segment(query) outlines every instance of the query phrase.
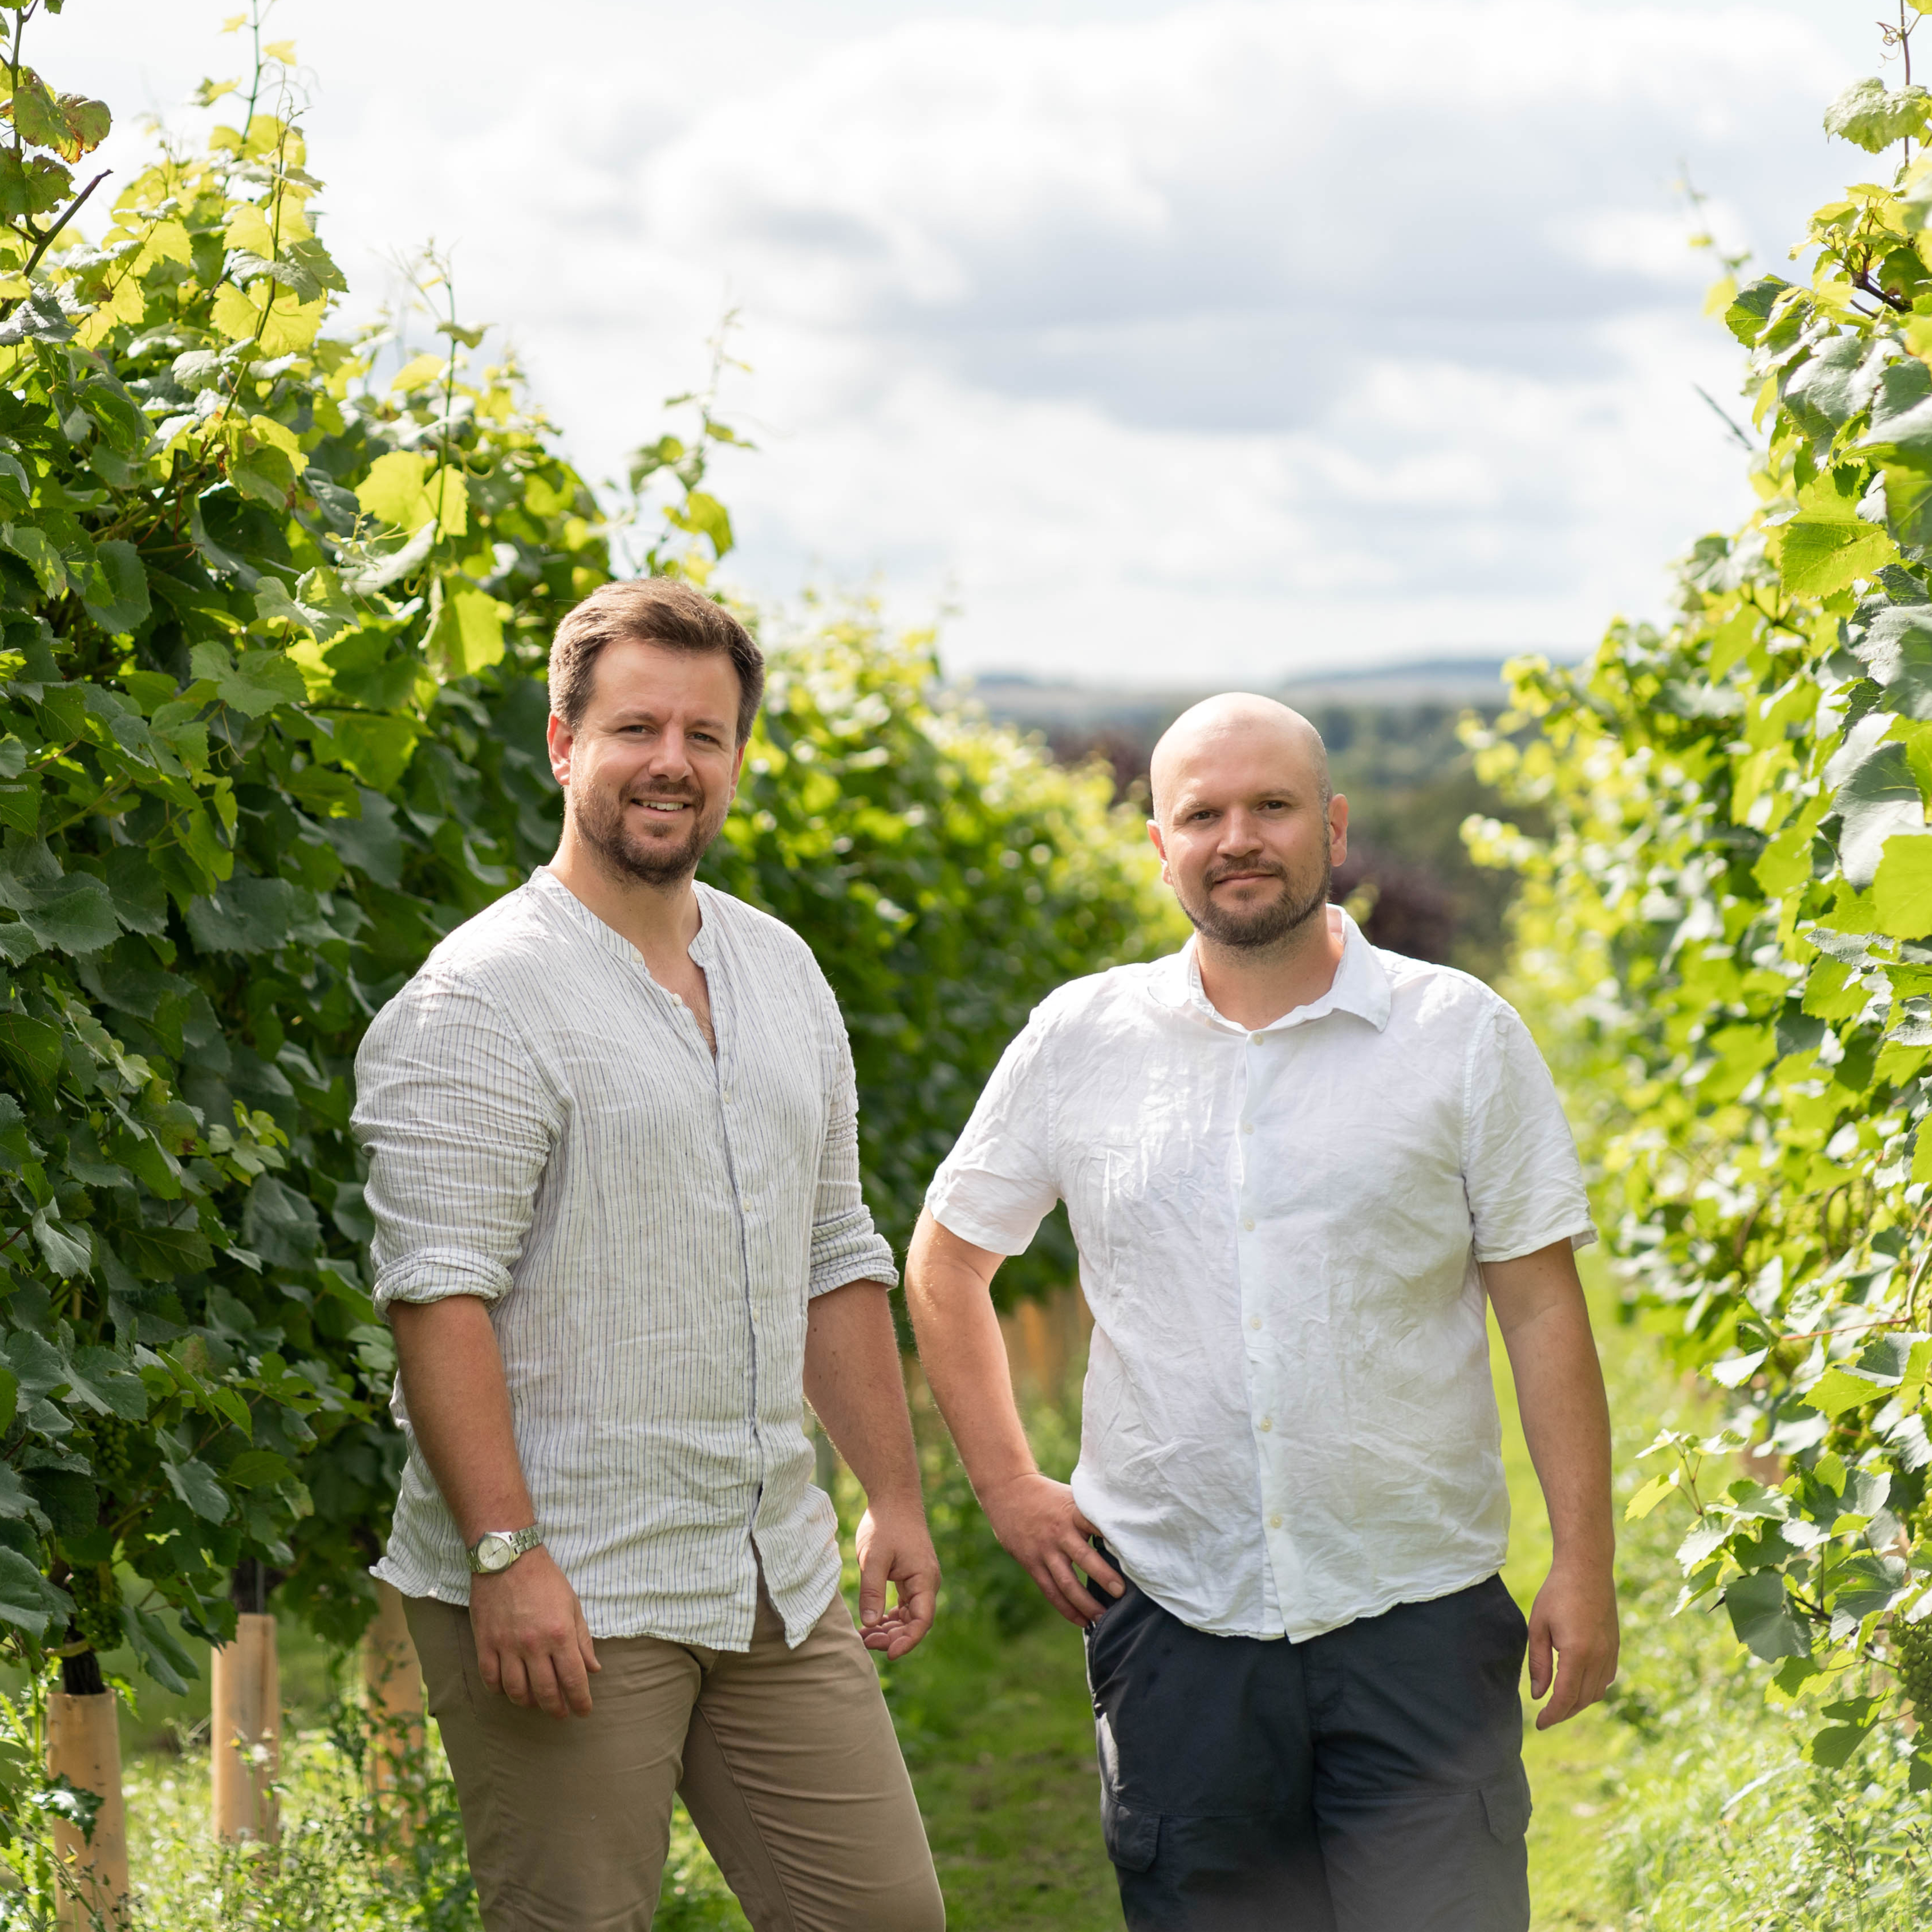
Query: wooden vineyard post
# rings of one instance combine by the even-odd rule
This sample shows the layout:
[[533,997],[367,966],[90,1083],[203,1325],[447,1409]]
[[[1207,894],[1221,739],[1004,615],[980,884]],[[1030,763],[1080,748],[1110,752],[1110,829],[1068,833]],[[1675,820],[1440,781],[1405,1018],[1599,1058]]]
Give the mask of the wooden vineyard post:
[[71,1786],[101,1797],[90,1839],[72,1824],[56,1820],[53,1828],[56,1856],[62,1869],[58,1923],[62,1932],[89,1932],[98,1924],[113,1929],[125,1924],[129,1874],[119,1748],[118,1698],[100,1680],[98,1659],[92,1654],[63,1660],[63,1682],[91,1678],[88,1688],[52,1692],[48,1703],[47,1770],[50,1778],[64,1777]]
[[[378,1611],[363,1640],[362,1668],[370,1731],[368,1772],[372,1796],[394,1792],[406,1785],[424,1744],[424,1679],[409,1630],[402,1597],[392,1584],[376,1580]],[[412,1822],[407,1814],[399,1822],[406,1838]]]
[[275,1841],[279,1834],[278,1807],[274,1786],[280,1774],[280,1703],[275,1619],[266,1613],[240,1614],[235,1641],[213,1652],[211,1738],[214,1829],[220,1840]]

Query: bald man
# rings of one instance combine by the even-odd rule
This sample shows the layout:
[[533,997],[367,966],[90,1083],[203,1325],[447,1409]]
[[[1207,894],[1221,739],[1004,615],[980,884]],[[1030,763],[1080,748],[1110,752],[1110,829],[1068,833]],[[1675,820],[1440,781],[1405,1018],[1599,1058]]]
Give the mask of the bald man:
[[[1209,700],[1177,720],[1154,754],[1150,836],[1196,935],[1180,955],[1074,981],[1043,1003],[1008,1051],[930,1190],[906,1274],[926,1372],[994,1531],[1063,1616],[1084,1627],[1100,1749],[1104,1834],[1133,1932],[1520,1932],[1529,1924],[1520,1676],[1526,1648],[1540,1726],[1562,1721],[1601,1696],[1618,1652],[1606,1402],[1572,1250],[1594,1238],[1574,1145],[1546,1067],[1514,1012],[1469,976],[1375,949],[1329,896],[1348,822],[1313,727],[1274,701],[1238,694]],[[1094,1322],[1079,1462],[1070,1487],[1037,1470],[1018,1418],[988,1288],[1002,1258],[1023,1250],[1056,1198],[1066,1202]],[[1485,1296],[1503,1332],[1553,1534],[1554,1561],[1526,1623],[1500,1580],[1509,1519],[1486,1342]]]

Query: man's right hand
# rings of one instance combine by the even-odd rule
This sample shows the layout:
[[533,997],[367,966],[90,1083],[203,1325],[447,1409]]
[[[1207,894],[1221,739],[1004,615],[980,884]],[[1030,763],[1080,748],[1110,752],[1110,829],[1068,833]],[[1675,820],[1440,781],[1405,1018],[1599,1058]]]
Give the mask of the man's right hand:
[[592,1707],[588,1677],[601,1669],[578,1595],[547,1550],[539,1544],[502,1570],[471,1578],[471,1618],[479,1667],[485,1684],[520,1706],[536,1706],[555,1718],[587,1715]]
[[1078,1509],[1070,1487],[1036,1472],[1010,1479],[981,1498],[982,1505],[1001,1545],[1026,1569],[1056,1610],[1066,1620],[1084,1628],[1100,1617],[1106,1606],[1082,1586],[1078,1572],[1118,1598],[1124,1592],[1126,1582],[1095,1550],[1089,1540],[1100,1533]]

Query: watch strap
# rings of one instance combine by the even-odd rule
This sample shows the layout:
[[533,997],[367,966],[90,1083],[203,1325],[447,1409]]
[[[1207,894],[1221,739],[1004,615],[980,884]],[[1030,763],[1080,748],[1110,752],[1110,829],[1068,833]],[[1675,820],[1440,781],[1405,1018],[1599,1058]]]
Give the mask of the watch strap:
[[[510,1550],[509,1562],[514,1562],[543,1542],[543,1533],[539,1526],[533,1523],[515,1532],[486,1532],[465,1550],[469,1565],[472,1574],[490,1574],[479,1561],[478,1552],[484,1542],[493,1540],[504,1543]],[[508,1568],[508,1562],[499,1568]]]

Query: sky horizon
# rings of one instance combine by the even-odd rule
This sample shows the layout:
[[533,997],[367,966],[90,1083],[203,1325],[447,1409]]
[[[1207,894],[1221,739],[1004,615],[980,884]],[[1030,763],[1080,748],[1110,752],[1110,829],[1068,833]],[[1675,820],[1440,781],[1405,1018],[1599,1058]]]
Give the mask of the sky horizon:
[[[1811,207],[1874,165],[1820,128],[1831,95],[1881,63],[1878,30],[1850,0],[1623,4],[1606,0],[1401,0],[1374,9],[1292,0],[721,0],[698,18],[657,0],[560,0],[535,30],[500,1],[280,1],[266,34],[297,42],[325,232],[366,315],[400,286],[393,262],[430,236],[452,252],[464,319],[499,324],[585,473],[605,477],[663,426],[661,398],[701,382],[719,316],[739,311],[720,412],[760,446],[714,472],[740,538],[723,575],[760,600],[872,592],[898,624],[941,621],[947,668],[1154,686],[1536,649],[1579,656],[1616,615],[1664,616],[1669,559],[1748,508],[1742,453],[1699,389],[1740,418],[1740,355],[1700,304],[1714,266],[1688,248],[1687,169],[1720,237],[1776,268]],[[106,160],[125,174],[146,112],[186,127],[195,80],[239,71],[242,42],[218,33],[222,9],[76,0],[29,27],[29,55],[56,86],[98,92],[117,114]]]

